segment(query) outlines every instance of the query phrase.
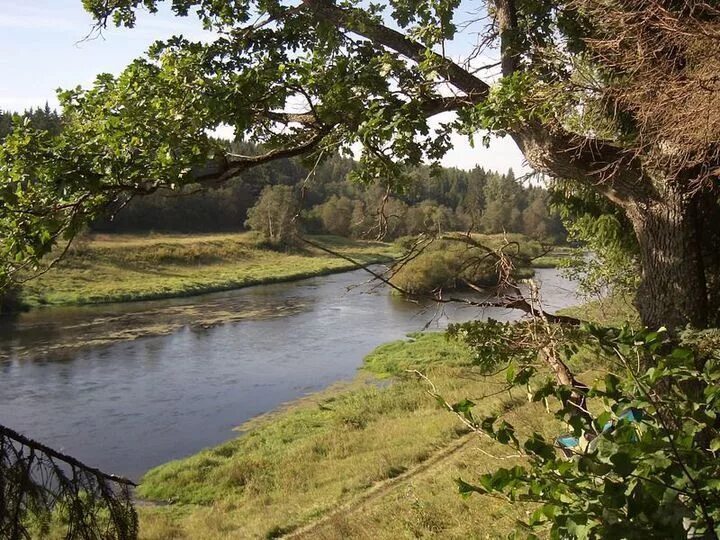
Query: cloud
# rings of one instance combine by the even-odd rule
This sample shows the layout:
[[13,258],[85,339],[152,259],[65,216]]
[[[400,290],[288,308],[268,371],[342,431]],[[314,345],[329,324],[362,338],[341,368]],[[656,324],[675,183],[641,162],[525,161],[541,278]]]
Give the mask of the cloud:
[[47,5],[42,7],[38,5],[32,6],[19,2],[4,0],[0,0],[0,28],[24,30],[67,31],[76,30],[78,26],[78,21],[68,17],[67,14],[72,12],[71,10],[54,8]]

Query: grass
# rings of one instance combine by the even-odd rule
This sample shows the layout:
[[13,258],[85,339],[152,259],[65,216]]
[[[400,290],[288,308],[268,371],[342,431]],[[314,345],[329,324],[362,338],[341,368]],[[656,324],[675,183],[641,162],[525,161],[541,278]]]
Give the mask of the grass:
[[553,246],[551,250],[547,254],[537,257],[531,261],[533,268],[555,268],[563,266],[567,261],[567,260],[573,256],[573,252],[572,248],[564,246]]
[[[469,363],[470,354],[463,344],[447,341],[443,334],[430,333],[382,346],[366,358],[365,367],[357,380],[343,388],[321,393],[251,423],[243,436],[183,460],[171,462],[146,473],[137,494],[146,499],[173,502],[167,506],[140,506],[142,539],[272,538],[295,530],[303,538],[493,537],[501,521],[507,532],[524,507],[512,506],[482,496],[461,500],[452,479],[461,475],[468,480],[498,464],[484,452],[500,451],[492,443],[467,434],[465,427],[426,393],[427,385],[404,370],[421,368],[450,402],[468,397],[479,403],[483,414],[515,410],[513,421],[539,430],[557,430],[539,406],[527,404],[523,395],[496,394],[500,380],[477,377]],[[326,521],[303,532],[302,527],[324,517]],[[381,383],[379,379],[391,377],[391,383]],[[362,507],[359,517],[351,515]]]
[[632,304],[632,298],[622,295],[615,295],[600,299],[589,301],[580,305],[567,308],[558,311],[559,314],[575,317],[581,320],[609,326],[621,326],[627,323],[634,327],[640,326],[640,316],[636,309]]
[[[198,235],[98,235],[85,238],[76,243],[63,261],[50,271],[24,285],[24,301],[31,306],[105,303],[187,296],[265,283],[285,281],[352,269],[352,263],[312,248],[285,252],[273,250],[263,246],[252,233]],[[396,255],[395,248],[386,243],[358,241],[327,236],[313,238],[318,242],[363,263],[387,261]]]

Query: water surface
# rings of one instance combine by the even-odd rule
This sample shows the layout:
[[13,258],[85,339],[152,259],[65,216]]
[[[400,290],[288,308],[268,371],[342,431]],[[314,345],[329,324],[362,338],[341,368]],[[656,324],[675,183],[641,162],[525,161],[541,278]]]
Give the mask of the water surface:
[[[386,288],[367,283],[367,273],[357,271],[288,283],[265,285],[185,299],[63,309],[38,310],[3,324],[0,334],[0,423],[107,471],[137,479],[146,470],[164,462],[189,455],[237,435],[231,429],[290,400],[354,376],[365,355],[382,343],[400,338],[413,331],[442,328],[450,322],[489,317],[508,321],[522,314],[508,309],[480,309],[461,305],[421,305],[390,295]],[[68,353],[67,349],[54,353],[53,342],[101,339],[107,329],[131,322],[159,326],[170,319],[185,325],[168,334],[112,343]],[[556,270],[542,269],[537,272],[546,306],[550,311],[576,303],[574,284],[560,277]],[[189,312],[203,322],[208,314],[232,313],[236,320],[213,326],[193,324]],[[34,350],[39,352],[34,359],[27,355]]]

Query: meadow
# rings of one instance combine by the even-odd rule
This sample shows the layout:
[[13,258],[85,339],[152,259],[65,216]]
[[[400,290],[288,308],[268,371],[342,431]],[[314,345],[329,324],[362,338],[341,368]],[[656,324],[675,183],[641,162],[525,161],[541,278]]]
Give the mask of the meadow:
[[[30,306],[108,303],[176,297],[233,289],[253,285],[298,279],[353,269],[356,265],[310,246],[288,250],[275,249],[263,243],[252,233],[228,233],[224,234],[190,235],[88,235],[76,241],[63,259],[48,272],[26,283],[23,289],[23,301]],[[314,241],[363,264],[390,261],[396,254],[396,248],[390,244],[370,241],[357,241],[331,236],[313,236]]]
[[[190,296],[268,283],[288,281],[355,269],[356,264],[309,244],[291,248],[279,248],[269,245],[252,232],[182,235],[177,234],[113,235],[87,234],[76,240],[61,260],[47,272],[23,284],[22,300],[27,306],[77,305],[135,301]],[[309,235],[310,241],[362,264],[389,262],[401,255],[406,246],[401,241],[394,243],[351,239],[328,235]],[[504,241],[517,242],[524,258],[537,257],[530,262],[533,267],[555,267],[567,257],[567,248],[555,247],[548,254],[537,241],[518,234],[512,235],[474,235],[475,240],[497,249]],[[442,240],[402,271],[409,276],[397,278],[416,282],[426,280],[424,266],[436,266],[435,255],[444,255]],[[518,268],[518,275],[525,278],[532,275],[531,268]],[[458,242],[453,242],[453,253],[468,254]],[[440,270],[445,275],[462,260],[455,261]]]

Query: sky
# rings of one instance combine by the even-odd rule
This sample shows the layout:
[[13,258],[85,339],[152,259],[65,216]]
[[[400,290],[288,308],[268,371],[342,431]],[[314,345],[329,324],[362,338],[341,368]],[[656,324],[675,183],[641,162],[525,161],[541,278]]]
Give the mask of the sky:
[[[144,13],[138,17],[138,23],[134,29],[108,28],[100,38],[85,40],[92,28],[92,18],[83,10],[81,0],[0,0],[0,110],[23,110],[30,107],[44,106],[47,101],[52,108],[57,106],[56,92],[57,88],[72,88],[79,85],[86,87],[91,85],[98,73],[118,73],[133,59],[142,55],[153,41],[181,34],[190,39],[202,39],[207,36],[193,18],[176,18],[166,9],[155,15]],[[479,145],[472,149],[466,138],[456,135],[453,139],[454,147],[443,160],[443,165],[465,169],[470,169],[478,165],[488,169],[504,171],[510,166],[517,172],[529,172],[521,154],[510,138],[495,139],[487,149]]]

